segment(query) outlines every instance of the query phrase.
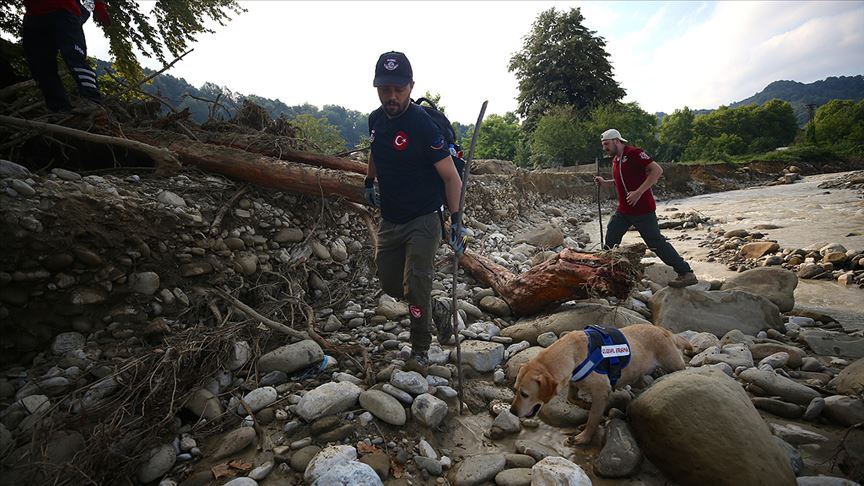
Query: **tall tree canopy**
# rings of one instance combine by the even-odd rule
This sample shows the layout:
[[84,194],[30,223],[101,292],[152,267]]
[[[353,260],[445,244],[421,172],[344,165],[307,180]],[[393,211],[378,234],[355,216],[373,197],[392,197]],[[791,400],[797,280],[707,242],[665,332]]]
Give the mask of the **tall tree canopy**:
[[670,115],[663,118],[659,130],[661,148],[661,152],[657,155],[659,159],[665,161],[680,160],[693,134],[693,123],[696,115],[686,106],[682,109],[677,109]]
[[729,156],[763,152],[782,146],[787,146],[793,141],[798,130],[797,121],[790,103],[774,99],[760,106],[754,104],[735,108],[723,106],[709,114],[695,117],[692,127],[692,136],[683,155],[684,160],[712,159],[721,160]]
[[517,157],[517,151],[521,144],[524,143],[519,120],[513,112],[507,112],[504,116],[493,114],[485,118],[481,126],[476,147],[476,158],[485,159],[495,159],[515,161]]
[[831,100],[816,111],[814,119],[811,123],[815,129],[815,138],[821,142],[838,145],[842,148],[853,149],[859,152],[864,150],[864,100],[856,102],[849,100]]
[[574,8],[567,12],[558,12],[554,7],[541,13],[535,21],[530,32],[525,36],[522,50],[512,55],[508,68],[509,72],[514,72],[518,82],[518,113],[524,117],[526,127],[531,131],[539,118],[554,106],[568,106],[580,110],[620,100],[626,93],[612,77],[612,67],[608,60],[604,39],[583,25],[584,18],[579,8]]
[[[223,26],[232,13],[239,14],[245,11],[235,0],[158,0],[153,4],[149,14],[144,13],[137,0],[108,0],[107,5],[112,18],[112,25],[104,30],[109,40],[111,53],[114,58],[115,67],[120,74],[131,79],[143,78],[141,68],[132,49],[137,48],[146,56],[154,57],[165,64],[167,54],[176,57],[183,53],[199,34],[213,32],[204,25],[209,19]],[[0,0],[0,29],[14,36],[19,36],[23,12],[19,0]]]
[[593,162],[595,158],[603,157],[600,139],[602,132],[610,128],[617,128],[631,145],[639,146],[652,154],[657,149],[658,143],[656,135],[657,127],[657,119],[655,115],[647,113],[635,102],[625,104],[616,102],[597,106],[586,113],[567,107],[555,107],[539,119],[531,140],[531,157],[533,165],[539,167],[576,165]]

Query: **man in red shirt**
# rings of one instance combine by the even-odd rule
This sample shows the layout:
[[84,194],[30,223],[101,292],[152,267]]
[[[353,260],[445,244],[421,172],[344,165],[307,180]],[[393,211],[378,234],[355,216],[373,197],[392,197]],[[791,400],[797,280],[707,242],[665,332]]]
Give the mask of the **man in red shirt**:
[[684,287],[698,283],[697,279],[690,267],[660,232],[656,215],[656,203],[650,188],[659,180],[663,170],[649,155],[639,148],[627,145],[617,129],[609,129],[602,134],[601,139],[603,150],[613,158],[612,163],[613,180],[607,180],[600,176],[594,176],[595,183],[603,187],[615,187],[618,201],[617,210],[608,223],[604,248],[611,248],[620,243],[625,233],[631,225],[637,229],[648,247],[666,264],[672,267],[679,276],[667,284],[672,287]]
[[[47,107],[52,111],[67,111],[72,108],[57,70],[56,56],[59,50],[76,83],[79,93],[83,98],[98,102],[101,98],[95,73],[86,58],[86,43],[82,25],[89,15],[78,0],[24,0],[25,10],[22,33],[23,46],[31,73],[42,91]],[[111,19],[103,0],[96,0],[94,6],[94,19],[105,28],[110,25]]]

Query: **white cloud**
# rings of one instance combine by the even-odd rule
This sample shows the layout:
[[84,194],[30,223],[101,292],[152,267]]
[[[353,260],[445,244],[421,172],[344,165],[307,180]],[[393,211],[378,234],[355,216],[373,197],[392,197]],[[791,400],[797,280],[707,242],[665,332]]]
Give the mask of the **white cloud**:
[[[249,10],[192,45],[196,50],[169,72],[198,86],[207,80],[239,92],[280,99],[287,104],[335,104],[366,112],[378,105],[371,83],[374,63],[380,53],[393,49],[407,52],[415,71],[416,97],[427,90],[440,93],[451,119],[472,124],[482,101],[489,99],[489,113],[503,114],[516,108],[517,82],[507,68],[511,55],[522,47],[522,41],[539,13],[553,6],[561,12],[580,6],[587,26],[606,39],[615,77],[628,92],[627,101],[636,100],[646,111],[671,111],[679,107],[712,108],[748,97],[779,78],[810,82],[833,75],[860,74],[864,69],[864,2],[669,2],[658,4],[623,2],[511,2],[507,1],[435,2],[355,2],[262,1],[241,3]],[[107,59],[108,45],[91,21],[86,29],[90,54]],[[159,62],[144,60],[147,67],[159,68]]]
[[668,111],[688,105],[692,108],[712,108],[743,99],[759,91],[772,81],[783,79],[811,82],[828,76],[859,74],[864,70],[864,40],[859,27],[864,24],[864,4],[857,2],[724,2],[718,4],[710,17],[702,23],[695,24],[677,37],[668,38],[652,52],[636,49],[621,50],[623,61],[613,52],[617,77],[628,91],[628,98],[638,101],[648,111]]

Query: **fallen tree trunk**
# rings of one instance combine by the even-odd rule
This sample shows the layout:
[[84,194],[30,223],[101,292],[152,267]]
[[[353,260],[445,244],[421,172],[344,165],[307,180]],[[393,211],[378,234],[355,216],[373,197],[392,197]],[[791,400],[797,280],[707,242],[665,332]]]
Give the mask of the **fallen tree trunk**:
[[29,128],[53,134],[61,135],[93,143],[97,143],[126,149],[141,152],[152,159],[157,169],[157,173],[168,173],[176,170],[179,166],[177,159],[170,151],[144,143],[138,141],[92,133],[64,126],[0,115],[0,124],[24,128]]
[[262,187],[266,187],[314,196],[343,199],[362,204],[367,204],[363,196],[363,178],[360,174],[322,168],[279,160],[272,157],[259,155],[238,149],[193,141],[181,136],[167,132],[128,131],[126,135],[130,138],[152,145],[167,149],[174,153],[181,163],[194,166],[207,171],[222,174],[237,180],[246,181]]
[[364,163],[344,158],[321,154],[294,150],[290,149],[290,144],[281,137],[263,134],[250,135],[246,134],[231,134],[206,132],[196,134],[200,141],[215,145],[230,147],[283,160],[337,170],[366,175],[368,166]]
[[642,272],[640,261],[646,246],[638,244],[614,250],[597,253],[582,253],[566,248],[556,256],[519,275],[513,273],[483,256],[467,250],[460,259],[460,265],[476,279],[494,289],[516,315],[531,315],[568,300],[613,296],[625,299]]

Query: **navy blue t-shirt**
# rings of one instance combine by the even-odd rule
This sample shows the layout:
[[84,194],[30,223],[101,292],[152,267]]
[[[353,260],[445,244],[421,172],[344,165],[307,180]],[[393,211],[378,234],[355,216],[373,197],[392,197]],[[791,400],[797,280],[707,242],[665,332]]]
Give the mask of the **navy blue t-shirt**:
[[443,182],[433,165],[450,155],[447,145],[438,127],[419,105],[410,102],[408,109],[397,118],[391,120],[380,106],[369,115],[369,132],[371,139],[371,151],[379,182],[382,219],[393,223],[403,224],[415,218],[437,211],[443,204]]

